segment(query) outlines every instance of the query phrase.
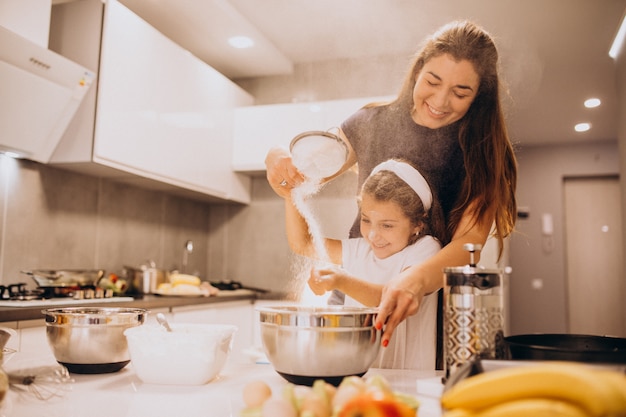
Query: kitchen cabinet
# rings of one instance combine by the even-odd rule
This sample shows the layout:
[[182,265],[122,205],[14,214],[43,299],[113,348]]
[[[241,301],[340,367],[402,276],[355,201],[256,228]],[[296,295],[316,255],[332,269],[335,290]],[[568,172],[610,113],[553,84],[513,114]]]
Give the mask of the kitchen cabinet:
[[288,147],[292,139],[300,133],[311,130],[326,131],[341,125],[342,121],[367,103],[392,100],[392,96],[385,96],[313,102],[264,105],[237,107],[234,112],[234,141],[233,168],[238,172],[253,174],[262,173],[265,169],[264,159],[269,149],[276,146]]
[[88,97],[54,153],[52,162],[64,167],[132,183],[224,200],[248,203],[250,199],[250,178],[232,171],[233,112],[236,107],[253,104],[252,97],[217,71],[172,41],[116,0],[85,0],[54,5],[51,27],[51,48],[89,68],[97,69],[98,77],[97,92]]

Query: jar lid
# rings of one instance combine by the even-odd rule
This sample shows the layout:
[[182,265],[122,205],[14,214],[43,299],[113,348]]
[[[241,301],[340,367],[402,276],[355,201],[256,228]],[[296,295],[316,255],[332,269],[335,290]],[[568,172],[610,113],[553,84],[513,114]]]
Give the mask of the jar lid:
[[471,286],[482,290],[500,286],[502,278],[500,270],[488,270],[483,268],[469,267],[456,267],[452,268],[446,268],[445,273],[445,286]]

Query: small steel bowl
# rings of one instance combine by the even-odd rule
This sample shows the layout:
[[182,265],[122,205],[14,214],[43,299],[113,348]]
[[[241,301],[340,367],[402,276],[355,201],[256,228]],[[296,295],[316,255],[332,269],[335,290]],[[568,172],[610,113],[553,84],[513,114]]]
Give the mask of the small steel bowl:
[[302,385],[312,385],[315,380],[322,379],[337,386],[345,376],[362,376],[367,372],[379,353],[381,338],[381,331],[375,329],[374,324],[376,308],[368,308],[337,306],[311,307],[305,306],[270,306],[256,308],[260,315],[260,333],[265,354],[276,371],[289,382]]
[[45,316],[47,340],[57,361],[68,368],[69,372],[84,374],[96,374],[117,372],[131,362],[124,330],[143,324],[147,314],[145,309],[131,308],[104,308],[82,307],[70,307],[68,308],[56,308],[41,310]]

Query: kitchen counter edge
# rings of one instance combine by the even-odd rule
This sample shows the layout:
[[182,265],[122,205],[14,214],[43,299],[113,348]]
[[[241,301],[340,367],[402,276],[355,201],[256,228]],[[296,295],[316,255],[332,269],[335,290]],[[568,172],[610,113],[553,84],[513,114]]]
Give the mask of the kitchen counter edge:
[[[140,296],[131,301],[122,301],[118,302],[110,301],[99,303],[94,302],[82,304],[74,301],[67,304],[56,304],[52,306],[0,307],[0,323],[30,320],[42,319],[43,315],[42,310],[47,308],[74,307],[86,306],[91,307],[109,307],[142,308],[148,310],[154,309],[217,304],[235,301],[248,300],[252,303],[259,298],[255,292],[251,291],[243,291],[232,294],[206,297],[174,297],[151,295]],[[264,293],[263,298],[268,296]]]

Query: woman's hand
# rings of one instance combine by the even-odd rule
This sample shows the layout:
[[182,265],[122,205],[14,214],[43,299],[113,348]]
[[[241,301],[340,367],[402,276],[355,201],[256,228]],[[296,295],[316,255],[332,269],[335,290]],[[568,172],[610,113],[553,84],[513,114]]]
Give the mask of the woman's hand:
[[400,275],[388,282],[383,288],[381,301],[375,323],[375,327],[380,330],[384,325],[384,330],[381,342],[384,348],[388,345],[393,332],[398,325],[409,316],[416,314],[421,300],[421,296],[418,300],[418,295],[409,286],[407,280],[411,279],[411,277]]
[[295,167],[292,162],[291,156],[286,149],[280,147],[276,147],[269,150],[265,160],[266,168],[266,175],[268,182],[274,191],[280,196],[284,198],[288,197],[293,188],[303,182],[304,178]]

